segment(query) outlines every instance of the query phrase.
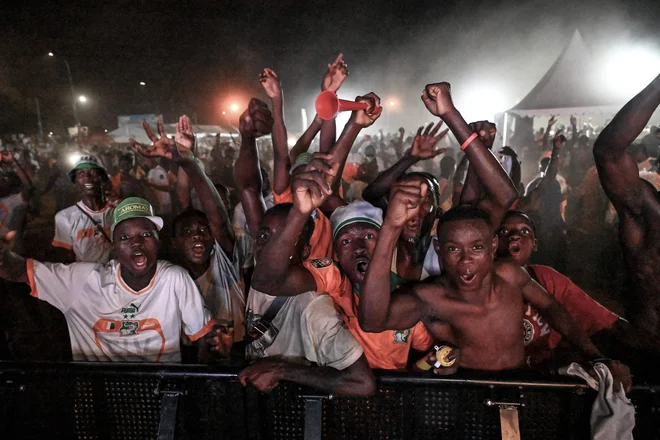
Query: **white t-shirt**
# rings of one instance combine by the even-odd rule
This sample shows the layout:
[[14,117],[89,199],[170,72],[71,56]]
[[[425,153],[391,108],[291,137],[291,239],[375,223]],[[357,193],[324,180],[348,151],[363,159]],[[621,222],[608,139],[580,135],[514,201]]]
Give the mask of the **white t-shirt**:
[[[159,165],[149,171],[147,179],[151,184],[162,186],[169,186],[168,172],[163,167]],[[163,191],[154,189],[154,193],[158,200],[159,204],[159,209],[158,213],[170,214],[172,211],[170,191]]]
[[[107,206],[99,211],[92,211],[80,200],[77,204],[58,212],[55,217],[55,234],[52,244],[53,246],[73,250],[77,262],[94,262],[105,263],[109,260],[112,247],[111,243],[107,241],[103,234],[97,229],[96,224],[100,225],[109,237],[109,229],[112,223],[112,216],[114,208]],[[81,210],[85,211],[86,215]]]
[[[281,308],[271,324],[271,330],[266,337],[259,338],[246,347],[246,356],[250,359],[274,356],[282,357],[292,362],[303,363],[315,363],[321,366],[327,366],[342,370],[356,362],[363,355],[363,350],[338,313],[330,296],[324,293],[308,292],[290,298]],[[247,325],[249,331],[268,309],[275,297],[251,289],[248,296]]]
[[205,306],[196,286],[185,269],[165,261],[158,261],[156,272],[150,284],[137,293],[125,284],[120,274],[121,265],[115,259],[104,265],[97,263],[76,263],[68,265],[51,263],[42,263],[27,259],[28,280],[34,297],[44,300],[60,310],[66,318],[70,337],[74,361],[159,362],[181,362],[179,345],[182,325],[185,333],[194,342],[209,332],[215,323]]
[[209,269],[195,281],[204,300],[206,306],[219,324],[234,324],[234,342],[243,340],[245,333],[245,305],[244,284],[241,271],[239,246],[234,246],[233,258],[229,258],[216,241]]
[[[253,251],[253,239],[248,228],[247,221],[241,202],[234,209],[232,225],[236,239],[236,245],[240,250],[240,254],[243,268],[253,267],[255,265]],[[269,209],[274,206],[274,197],[272,192],[264,198],[266,209]]]
[[27,213],[28,204],[24,201],[21,193],[16,193],[0,199],[0,236],[3,236],[10,231],[16,231],[16,235],[13,241],[13,251],[19,254],[23,254],[23,228],[25,221],[25,217]]

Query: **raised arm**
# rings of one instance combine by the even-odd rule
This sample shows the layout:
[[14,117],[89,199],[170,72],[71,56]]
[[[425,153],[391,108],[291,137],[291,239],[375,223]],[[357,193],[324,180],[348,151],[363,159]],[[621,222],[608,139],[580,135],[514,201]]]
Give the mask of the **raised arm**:
[[22,185],[22,189],[21,193],[24,201],[29,201],[35,189],[34,185],[30,177],[25,170],[21,165],[13,156],[11,152],[7,151],[3,151],[1,154],[0,162],[5,161],[3,162],[13,163],[14,167],[14,171],[21,181]]
[[190,180],[197,193],[203,209],[207,216],[213,236],[227,254],[232,256],[235,239],[227,208],[214,185],[197,163],[193,154],[194,140],[190,119],[183,114],[177,123],[178,154],[175,154],[174,159]]
[[353,111],[349,120],[336,143],[333,146],[328,153],[332,155],[332,159],[329,162],[330,165],[339,164],[338,172],[334,175],[330,184],[334,191],[337,193],[343,169],[349,154],[357,137],[361,130],[370,126],[379,118],[382,113],[382,108],[380,105],[380,98],[373,92],[363,96],[358,96],[355,102],[364,102],[368,106],[366,110]]
[[594,145],[593,151],[601,183],[609,198],[620,215],[626,210],[636,215],[641,215],[643,205],[655,199],[655,195],[648,186],[640,179],[637,164],[631,155],[626,152],[627,147],[634,141],[645,127],[654,111],[660,104],[660,74],[644,89],[623,107],[599,135]]
[[288,151],[287,134],[283,116],[283,98],[282,91],[279,79],[276,73],[270,69],[264,69],[260,76],[260,81],[271,101],[272,105],[272,113],[273,119],[272,136],[274,163],[272,184],[274,193],[281,194],[285,192],[290,184],[290,180],[289,171],[291,167],[291,163]]
[[[470,165],[474,170],[485,190],[486,195],[478,205],[488,212],[494,227],[499,225],[503,217],[518,196],[517,191],[507,174],[493,154],[484,144],[481,137],[490,135],[485,126],[479,127],[479,133],[473,137],[474,131],[465,121],[454,105],[451,98],[450,87],[449,83],[428,84],[423,92],[422,99],[428,110],[433,114],[443,119],[458,141],[463,147],[466,155],[470,161]],[[468,144],[464,145],[468,139],[472,139]]]
[[268,392],[273,389],[283,380],[310,387],[329,393],[352,396],[365,396],[372,395],[375,391],[375,379],[364,354],[356,362],[343,370],[338,370],[334,368],[325,366],[307,366],[291,363],[284,360],[271,358],[259,359],[239,373],[239,379],[244,385],[249,381],[258,389],[263,392]]
[[[336,94],[349,73],[347,64],[343,60],[343,54],[340,53],[332,64],[328,64],[328,68],[322,80],[321,87],[321,91],[329,90]],[[336,140],[336,119],[322,121],[319,153],[329,153]]]
[[544,135],[542,141],[542,148],[545,152],[549,147],[549,136],[553,125],[557,122],[555,117],[553,115],[548,121]]
[[447,134],[448,130],[445,130],[438,134],[442,122],[434,126],[433,122],[422,132],[424,128],[420,127],[411,147],[398,162],[388,169],[379,174],[375,180],[365,188],[362,195],[363,199],[376,206],[386,211],[388,203],[388,196],[390,189],[395,182],[404,175],[409,168],[416,163],[422,160],[431,159],[444,152],[444,148],[435,149],[435,145]]
[[289,153],[289,157],[290,163],[294,163],[296,158],[302,153],[307,152],[313,140],[321,129],[322,123],[322,119],[316,114],[310,126],[307,129],[292,148]]
[[24,283],[28,282],[26,260],[24,258],[10,250],[11,241],[15,235],[15,231],[9,231],[7,234],[0,238],[0,277],[9,281]]
[[[296,248],[300,235],[312,212],[324,203],[328,196],[332,194],[329,183],[332,176],[316,169],[311,165],[307,165],[303,171],[295,174],[292,184],[292,191],[294,199],[294,205],[289,212],[285,221],[277,232],[270,237],[257,257],[254,273],[252,279],[252,287],[263,293],[274,296],[293,296],[306,292],[316,290],[316,282],[312,274],[300,264],[292,264],[292,258],[296,253]],[[337,171],[337,164],[332,169]]]
[[252,237],[256,234],[260,227],[265,208],[262,192],[262,179],[259,160],[259,156],[256,145],[256,138],[269,133],[272,127],[273,119],[265,103],[254,98],[250,102],[248,109],[241,116],[239,128],[242,139],[238,157],[234,169],[234,178],[237,186],[239,198],[243,207],[249,230]]
[[468,157],[464,155],[458,165],[454,174],[453,179],[452,207],[457,207],[460,203],[460,198],[463,192],[463,188],[467,173],[469,165]]
[[577,127],[577,120],[575,116],[571,116],[570,118],[571,132],[571,139],[568,141],[567,148],[572,151],[572,149],[576,147],[575,146],[577,143],[578,138],[579,134],[579,131]]
[[[539,311],[542,317],[558,332],[578,349],[587,361],[605,359],[603,355],[593,343],[589,337],[575,320],[562,305],[555,300],[542,286],[532,279],[528,272],[516,263],[499,265],[497,274],[512,284],[521,288],[523,299]],[[632,385],[629,369],[620,363],[613,364],[617,361],[603,361],[610,369],[616,381],[623,384],[628,393]]]
[[403,329],[413,327],[421,318],[419,301],[407,287],[403,286],[395,294],[391,294],[390,281],[390,270],[395,247],[403,228],[407,221],[417,215],[421,204],[428,190],[427,185],[405,182],[395,183],[392,187],[388,209],[360,291],[360,300],[358,312],[359,324],[365,332],[380,332],[390,329]]

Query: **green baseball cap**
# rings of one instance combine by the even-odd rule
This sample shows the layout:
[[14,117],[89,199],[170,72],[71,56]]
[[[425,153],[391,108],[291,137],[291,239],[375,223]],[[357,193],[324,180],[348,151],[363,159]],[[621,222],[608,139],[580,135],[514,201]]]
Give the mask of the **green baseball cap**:
[[75,182],[75,175],[77,170],[84,169],[91,169],[95,168],[100,169],[104,171],[107,178],[107,171],[100,161],[98,157],[90,154],[82,154],[78,159],[72,170],[68,174],[68,175],[72,182]]
[[136,197],[128,197],[118,204],[113,213],[113,221],[110,230],[111,236],[112,238],[115,227],[120,223],[126,220],[134,218],[146,218],[156,225],[157,230],[161,230],[164,223],[162,218],[154,215],[153,208],[147,200]]

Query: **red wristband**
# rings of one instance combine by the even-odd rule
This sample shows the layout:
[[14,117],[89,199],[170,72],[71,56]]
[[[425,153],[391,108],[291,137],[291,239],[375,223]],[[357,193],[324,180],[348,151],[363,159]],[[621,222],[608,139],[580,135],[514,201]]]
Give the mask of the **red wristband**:
[[466,139],[466,141],[462,144],[460,148],[461,150],[465,150],[472,142],[478,135],[476,132],[474,133]]

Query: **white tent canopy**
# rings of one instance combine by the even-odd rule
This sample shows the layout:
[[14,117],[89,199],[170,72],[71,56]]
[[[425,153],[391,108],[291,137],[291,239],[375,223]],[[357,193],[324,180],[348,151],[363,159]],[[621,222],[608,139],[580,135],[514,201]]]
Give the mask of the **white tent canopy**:
[[614,114],[624,105],[600,86],[601,82],[598,75],[603,74],[596,69],[591,54],[578,30],[575,30],[569,43],[550,68],[536,85],[517,105],[505,112],[504,117],[504,133],[507,133],[509,113],[514,113],[520,116],[583,115]]

